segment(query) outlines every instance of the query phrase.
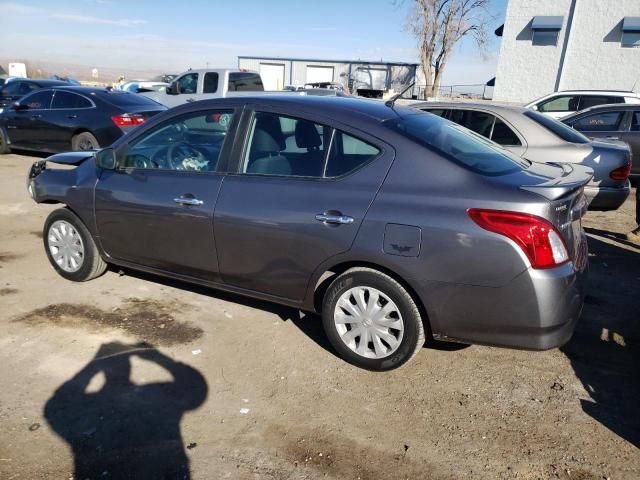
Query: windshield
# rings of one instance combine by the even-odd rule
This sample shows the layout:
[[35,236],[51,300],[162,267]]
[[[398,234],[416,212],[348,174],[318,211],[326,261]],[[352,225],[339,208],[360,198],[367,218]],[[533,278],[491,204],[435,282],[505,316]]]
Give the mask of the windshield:
[[523,114],[562,139],[568,142],[582,144],[589,143],[589,139],[572,128],[557,120],[547,115],[534,111],[527,111]]
[[531,163],[514,155],[493,142],[459,125],[431,114],[416,114],[386,121],[385,124],[390,128],[410,139],[432,150],[477,173],[485,175],[502,175],[527,168]]

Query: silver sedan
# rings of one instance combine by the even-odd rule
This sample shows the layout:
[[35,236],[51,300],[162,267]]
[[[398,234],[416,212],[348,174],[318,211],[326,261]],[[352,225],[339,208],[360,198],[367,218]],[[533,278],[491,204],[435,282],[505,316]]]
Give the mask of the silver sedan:
[[594,178],[585,188],[585,193],[590,200],[589,210],[614,210],[623,204],[630,192],[630,183],[628,179],[631,166],[631,150],[624,142],[597,140],[592,140],[560,122],[543,114],[521,107],[487,103],[445,102],[420,102],[411,104],[412,107],[435,114],[461,125],[499,144],[506,149],[530,161],[546,163],[579,163],[594,169]]

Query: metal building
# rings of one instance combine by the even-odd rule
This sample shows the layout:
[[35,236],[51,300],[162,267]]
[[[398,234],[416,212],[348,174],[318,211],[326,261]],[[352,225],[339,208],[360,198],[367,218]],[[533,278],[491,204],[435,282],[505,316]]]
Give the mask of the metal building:
[[416,71],[419,64],[415,63],[351,60],[334,60],[245,56],[238,56],[238,68],[253,70],[260,72],[266,90],[282,90],[286,85],[301,86],[311,83],[324,82],[333,82],[340,83],[351,91],[374,96],[390,90],[398,91],[415,81]]
[[502,40],[495,81],[494,100],[513,102],[527,102],[554,91],[582,89],[631,90],[640,91],[640,0],[509,0],[504,26],[496,30],[496,35],[501,36]]

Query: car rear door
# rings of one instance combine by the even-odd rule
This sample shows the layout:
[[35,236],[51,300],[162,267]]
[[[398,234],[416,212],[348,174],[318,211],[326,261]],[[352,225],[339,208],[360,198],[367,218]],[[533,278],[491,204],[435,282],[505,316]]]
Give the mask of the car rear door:
[[46,113],[48,122],[53,126],[52,131],[52,144],[56,150],[70,150],[72,138],[75,132],[79,129],[91,130],[92,125],[87,122],[89,116],[95,109],[95,104],[85,96],[76,93],[63,90],[55,90],[51,110]]
[[213,232],[213,218],[214,206],[223,177],[218,171],[219,162],[225,161],[235,126],[233,109],[200,109],[191,113],[179,114],[133,136],[130,141],[117,150],[118,167],[114,170],[101,172],[95,191],[95,212],[97,228],[102,246],[108,255],[121,263],[137,265],[188,277],[217,282],[218,268]]
[[214,230],[222,281],[233,286],[296,301],[303,299],[310,276],[323,261],[350,249],[362,221],[394,158],[394,149],[368,134],[307,113],[288,113],[279,109],[252,106],[246,111],[243,122],[247,143],[238,142],[233,154],[237,173],[227,175],[221,188],[214,216]]
[[627,113],[623,110],[607,110],[584,115],[575,121],[571,121],[571,126],[585,135],[594,138],[602,138],[612,140],[617,140],[621,139],[621,130],[628,129],[628,123],[625,119]]
[[618,132],[619,138],[630,145],[632,152],[632,173],[635,175],[640,175],[640,108],[637,110],[627,112],[629,116],[626,123],[629,128]]

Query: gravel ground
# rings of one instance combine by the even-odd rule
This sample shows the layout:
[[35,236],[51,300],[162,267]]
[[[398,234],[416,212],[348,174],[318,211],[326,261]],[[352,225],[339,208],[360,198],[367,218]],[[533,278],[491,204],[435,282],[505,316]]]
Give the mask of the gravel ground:
[[167,465],[174,466],[175,478],[374,479],[416,478],[437,479],[485,478],[640,479],[640,314],[640,248],[625,241],[622,234],[633,227],[633,204],[630,199],[618,212],[588,214],[584,223],[589,235],[591,269],[590,286],[584,312],[573,339],[563,348],[541,353],[486,347],[431,343],[405,368],[385,374],[358,370],[336,357],[323,334],[318,318],[284,307],[139,274],[112,271],[89,283],[75,284],[61,279],[49,265],[43,251],[41,228],[53,206],[35,205],[27,196],[24,177],[34,157],[11,154],[0,159],[0,479],[154,478]]

